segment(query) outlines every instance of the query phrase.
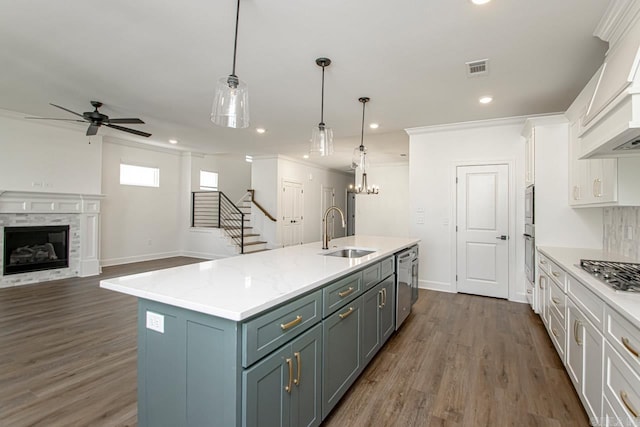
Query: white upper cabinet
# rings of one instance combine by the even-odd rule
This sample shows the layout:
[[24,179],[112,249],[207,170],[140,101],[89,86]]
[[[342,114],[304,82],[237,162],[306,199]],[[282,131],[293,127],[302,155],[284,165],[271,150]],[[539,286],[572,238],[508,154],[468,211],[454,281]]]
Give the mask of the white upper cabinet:
[[525,137],[525,186],[531,185],[535,183],[535,127],[530,127],[527,132],[527,134]]

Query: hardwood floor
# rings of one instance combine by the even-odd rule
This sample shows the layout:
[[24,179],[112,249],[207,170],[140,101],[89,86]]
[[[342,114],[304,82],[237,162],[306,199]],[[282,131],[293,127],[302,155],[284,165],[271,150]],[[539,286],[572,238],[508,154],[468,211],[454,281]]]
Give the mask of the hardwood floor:
[[[588,426],[587,417],[538,316],[534,315],[527,305],[462,294],[450,294],[421,290],[419,300],[403,327],[389,341],[324,423],[325,427],[352,426]],[[136,426],[136,298],[98,288],[99,279],[198,262],[191,258],[175,258],[106,268],[100,277],[72,279],[0,290],[0,426]]]

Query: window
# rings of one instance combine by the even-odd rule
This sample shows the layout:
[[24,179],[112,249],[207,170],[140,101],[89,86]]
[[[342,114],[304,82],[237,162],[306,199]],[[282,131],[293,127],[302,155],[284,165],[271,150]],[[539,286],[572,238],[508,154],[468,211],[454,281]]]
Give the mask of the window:
[[218,191],[218,173],[200,170],[200,190],[209,191]]
[[130,165],[120,163],[120,184],[123,185],[141,186],[152,187],[159,187],[159,168]]

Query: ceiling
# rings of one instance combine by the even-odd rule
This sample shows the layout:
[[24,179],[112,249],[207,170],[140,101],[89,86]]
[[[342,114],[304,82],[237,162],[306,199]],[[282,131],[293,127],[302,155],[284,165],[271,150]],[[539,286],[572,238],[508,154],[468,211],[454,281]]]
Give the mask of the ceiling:
[[[479,7],[466,0],[292,0],[286,1],[242,0],[241,4],[236,74],[249,85],[251,128],[238,130],[216,127],[209,119],[216,81],[231,72],[236,1],[232,0],[191,0],[183,2],[164,0],[113,0],[106,2],[33,0],[20,2],[0,0],[0,48],[4,58],[0,79],[0,108],[41,117],[74,118],[65,112],[47,104],[54,103],[78,112],[91,111],[89,100],[103,101],[102,112],[112,117],[141,117],[147,124],[130,126],[154,134],[147,140],[101,127],[100,133],[152,144],[207,153],[282,154],[300,158],[307,152],[312,128],[320,119],[321,69],[314,60],[324,55],[333,61],[326,69],[325,122],[335,132],[336,156],[308,160],[331,168],[348,169],[353,148],[359,143],[362,109],[358,97],[369,96],[365,121],[380,123],[379,130],[364,130],[372,164],[407,161],[408,139],[403,128],[564,111],[601,64],[607,45],[592,35],[609,2],[605,0],[496,0]],[[491,62],[489,76],[467,78],[465,62],[488,58]],[[477,103],[481,95],[491,95],[495,100],[487,106]],[[264,135],[255,132],[256,126],[268,129]],[[167,143],[172,137],[180,141],[175,147]],[[78,122],[77,131],[84,133],[87,127]]]

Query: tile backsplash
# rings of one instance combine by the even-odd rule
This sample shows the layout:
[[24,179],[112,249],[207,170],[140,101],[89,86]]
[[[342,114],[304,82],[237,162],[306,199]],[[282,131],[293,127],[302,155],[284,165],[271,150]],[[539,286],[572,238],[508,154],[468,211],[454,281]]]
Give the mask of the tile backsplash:
[[604,209],[604,227],[603,234],[604,238],[603,245],[605,251],[620,254],[638,261],[640,260],[640,207],[613,207]]

